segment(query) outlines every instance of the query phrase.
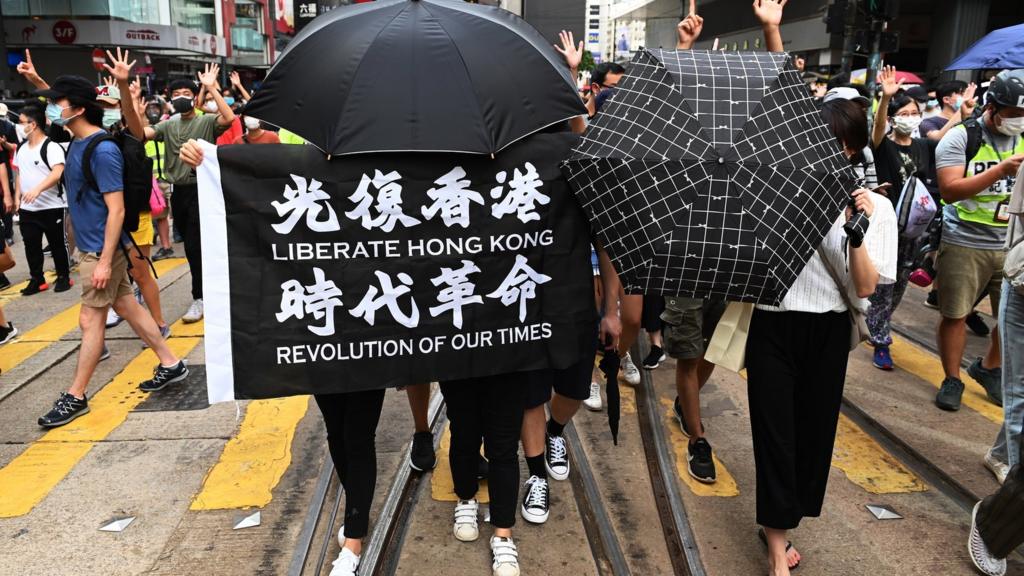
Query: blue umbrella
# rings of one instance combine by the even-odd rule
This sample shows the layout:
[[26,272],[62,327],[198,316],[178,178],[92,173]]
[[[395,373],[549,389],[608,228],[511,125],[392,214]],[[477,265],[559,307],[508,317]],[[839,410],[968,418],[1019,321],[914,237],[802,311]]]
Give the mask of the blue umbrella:
[[1024,24],[995,30],[976,42],[950,64],[946,70],[1014,69],[1019,68],[1024,68]]

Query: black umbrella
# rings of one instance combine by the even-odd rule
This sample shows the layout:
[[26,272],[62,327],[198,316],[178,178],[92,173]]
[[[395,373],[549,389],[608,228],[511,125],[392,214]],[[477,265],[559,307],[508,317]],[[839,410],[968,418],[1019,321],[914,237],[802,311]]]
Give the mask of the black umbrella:
[[473,4],[458,0],[381,0],[334,9],[314,20],[289,44],[244,112],[271,124],[291,130],[329,154],[402,151],[467,152],[493,154],[531,133],[586,112],[567,67],[550,43],[525,21],[500,8]]
[[599,364],[600,369],[604,375],[606,380],[606,391],[608,415],[608,421],[614,444],[617,445],[617,437],[619,429],[620,415],[620,395],[618,385],[618,373],[620,365],[620,358],[617,350],[606,350]]
[[617,269],[628,292],[778,304],[839,215],[855,185],[855,176],[832,133],[824,124],[797,71],[784,53],[752,52],[641,50],[564,167],[569,181]]

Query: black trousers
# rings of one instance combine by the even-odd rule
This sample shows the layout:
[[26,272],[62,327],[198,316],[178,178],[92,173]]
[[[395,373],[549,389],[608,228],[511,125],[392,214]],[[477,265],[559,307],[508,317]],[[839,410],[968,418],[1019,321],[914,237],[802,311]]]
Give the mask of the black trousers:
[[524,373],[514,373],[441,383],[440,388],[446,403],[451,435],[449,459],[455,491],[459,498],[465,500],[474,498],[478,490],[477,476],[481,438],[489,465],[488,486],[489,490],[491,523],[495,528],[509,528],[514,527],[519,488],[519,467],[518,452],[527,388],[527,382]]
[[174,184],[171,200],[172,213],[175,223],[183,238],[185,253],[191,275],[193,299],[203,299],[200,215],[197,185]]
[[345,492],[345,515],[344,534],[346,538],[359,539],[364,538],[368,531],[369,515],[376,483],[377,469],[375,442],[375,434],[382,410],[385,393],[384,389],[340,394],[315,395],[315,399],[323,415],[326,429],[329,448],[339,480]]
[[803,517],[816,517],[820,515],[828,479],[849,353],[850,321],[847,313],[770,312],[755,310],[751,323],[746,354],[749,405],[756,471],[757,523],[768,528],[795,529]]
[[42,241],[45,236],[51,250],[57,276],[68,277],[70,273],[69,266],[69,252],[65,230],[65,208],[55,208],[37,211],[20,210],[20,228],[31,278],[39,283],[44,281],[44,257]]
[[643,295],[643,304],[641,320],[641,324],[645,331],[649,333],[661,332],[662,328],[661,315],[665,308],[665,301],[663,296],[657,295]]

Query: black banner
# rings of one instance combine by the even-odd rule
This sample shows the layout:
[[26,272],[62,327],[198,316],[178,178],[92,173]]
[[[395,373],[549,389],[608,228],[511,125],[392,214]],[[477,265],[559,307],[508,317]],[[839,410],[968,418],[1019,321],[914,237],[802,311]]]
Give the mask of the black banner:
[[211,401],[353,391],[552,367],[567,368],[594,345],[596,327],[588,225],[557,165],[577,140],[569,134],[537,134],[491,158],[456,154],[373,154],[328,158],[312,146],[233,146],[210,149],[200,172],[208,370]]

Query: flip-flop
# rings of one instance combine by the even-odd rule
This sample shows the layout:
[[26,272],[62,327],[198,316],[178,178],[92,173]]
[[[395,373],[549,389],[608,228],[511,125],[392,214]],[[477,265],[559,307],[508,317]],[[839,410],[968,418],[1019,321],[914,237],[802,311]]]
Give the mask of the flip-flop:
[[[758,528],[758,537],[767,549],[768,546],[767,537],[765,532],[763,528]],[[793,547],[792,541],[787,541],[787,545],[786,550],[787,554]],[[795,565],[789,568],[791,571],[797,569],[800,565],[799,560]]]

